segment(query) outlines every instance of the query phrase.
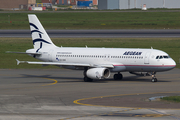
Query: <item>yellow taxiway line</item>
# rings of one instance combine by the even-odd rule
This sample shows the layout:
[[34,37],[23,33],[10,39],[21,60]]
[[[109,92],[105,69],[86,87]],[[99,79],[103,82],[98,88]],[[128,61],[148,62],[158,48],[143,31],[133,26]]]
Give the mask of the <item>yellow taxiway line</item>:
[[42,85],[43,86],[53,85],[57,83],[58,81],[54,79],[44,78],[42,79],[45,79],[50,80],[55,82],[53,83]]
[[[104,96],[95,97],[85,98],[80,99],[76,100],[73,101],[73,103],[81,105],[90,106],[104,107],[108,107],[121,108],[136,108],[138,107],[127,107],[113,106],[108,106],[100,105],[86,104],[80,102],[80,101],[92,99],[103,98],[113,97],[122,96],[136,95],[151,94],[155,94],[170,93],[180,93],[180,91],[176,91],[174,92],[159,92],[145,93],[141,93],[127,94],[114,95]],[[138,108],[139,109],[155,109],[153,108]],[[155,108],[156,109],[166,109],[164,108]],[[176,110],[180,110],[180,109],[174,109]]]

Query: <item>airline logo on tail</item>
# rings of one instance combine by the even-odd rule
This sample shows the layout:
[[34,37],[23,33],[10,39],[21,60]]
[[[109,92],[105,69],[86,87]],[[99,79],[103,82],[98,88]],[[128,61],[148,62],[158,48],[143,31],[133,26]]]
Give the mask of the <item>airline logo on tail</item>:
[[[44,34],[40,31],[39,30],[37,26],[35,24],[31,23],[30,22],[30,26],[34,27],[35,30],[32,30],[31,33],[32,35],[34,32],[38,32],[39,34],[39,38],[33,40],[33,44],[37,43],[35,42],[43,42],[48,44],[52,44],[46,41],[47,40],[42,39],[42,34]],[[41,43],[41,44],[42,44],[43,43]]]

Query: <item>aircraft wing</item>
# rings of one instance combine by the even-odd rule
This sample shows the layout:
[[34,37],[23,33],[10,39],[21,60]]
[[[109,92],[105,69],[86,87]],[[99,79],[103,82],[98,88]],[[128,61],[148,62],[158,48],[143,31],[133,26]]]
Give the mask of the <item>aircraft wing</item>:
[[18,66],[20,63],[37,64],[48,65],[52,65],[67,66],[74,66],[89,67],[98,67],[96,68],[100,67],[113,68],[115,67],[111,64],[106,64],[98,65],[92,64],[78,63],[66,63],[52,62],[39,62],[25,61],[20,61],[16,59],[17,63]]

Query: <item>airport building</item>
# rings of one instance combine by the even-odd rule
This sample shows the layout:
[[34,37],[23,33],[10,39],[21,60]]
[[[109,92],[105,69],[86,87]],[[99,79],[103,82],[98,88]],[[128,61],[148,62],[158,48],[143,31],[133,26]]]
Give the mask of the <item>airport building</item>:
[[58,4],[65,5],[77,5],[77,2],[80,1],[92,1],[93,5],[98,5],[98,0],[57,0],[58,2]]
[[9,10],[16,10],[23,9],[27,9],[31,6],[35,6],[36,2],[36,0],[0,0],[0,9]]
[[98,9],[102,10],[103,9],[130,9],[139,8],[139,9],[143,8],[144,5],[146,5],[147,9],[150,8],[180,8],[180,0],[98,0]]
[[43,4],[44,3],[48,3],[55,4],[59,4],[59,0],[41,0]]
[[77,2],[80,1],[92,1],[93,5],[97,5],[98,4],[98,0],[42,0],[42,3],[50,3],[54,4],[67,5],[77,5]]

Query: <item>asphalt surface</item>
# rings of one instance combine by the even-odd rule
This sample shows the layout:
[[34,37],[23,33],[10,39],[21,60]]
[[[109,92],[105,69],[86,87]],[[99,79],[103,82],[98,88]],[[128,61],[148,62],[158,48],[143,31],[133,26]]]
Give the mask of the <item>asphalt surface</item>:
[[149,97],[150,98],[160,96],[165,96],[180,95],[180,69],[174,69],[170,71],[165,72],[157,73],[158,83],[150,83],[151,76],[141,77],[132,75],[128,73],[121,73],[124,75],[124,79],[120,81],[116,81],[112,79],[112,75],[108,80],[97,80],[93,82],[83,82],[83,71],[77,71],[61,69],[0,69],[0,119],[5,120],[21,120],[28,119],[37,120],[41,119],[48,120],[65,120],[69,119],[78,120],[89,120],[93,119],[100,120],[118,120],[120,119],[125,120],[129,119],[134,120],[145,120],[143,119],[152,120],[180,120],[180,103],[176,103],[157,101],[150,101]]
[[[171,30],[167,28],[165,28],[161,30],[160,29],[156,30],[150,30],[152,29],[146,30],[142,29],[138,30],[134,29],[136,30],[121,29],[123,30],[47,30],[47,32],[51,38],[84,38],[82,37],[89,38],[140,38],[138,37],[145,38],[159,38],[170,37],[179,38],[180,36],[180,31],[179,29],[175,29]],[[30,30],[0,30],[0,37],[29,37],[27,38],[31,37],[31,35]]]

